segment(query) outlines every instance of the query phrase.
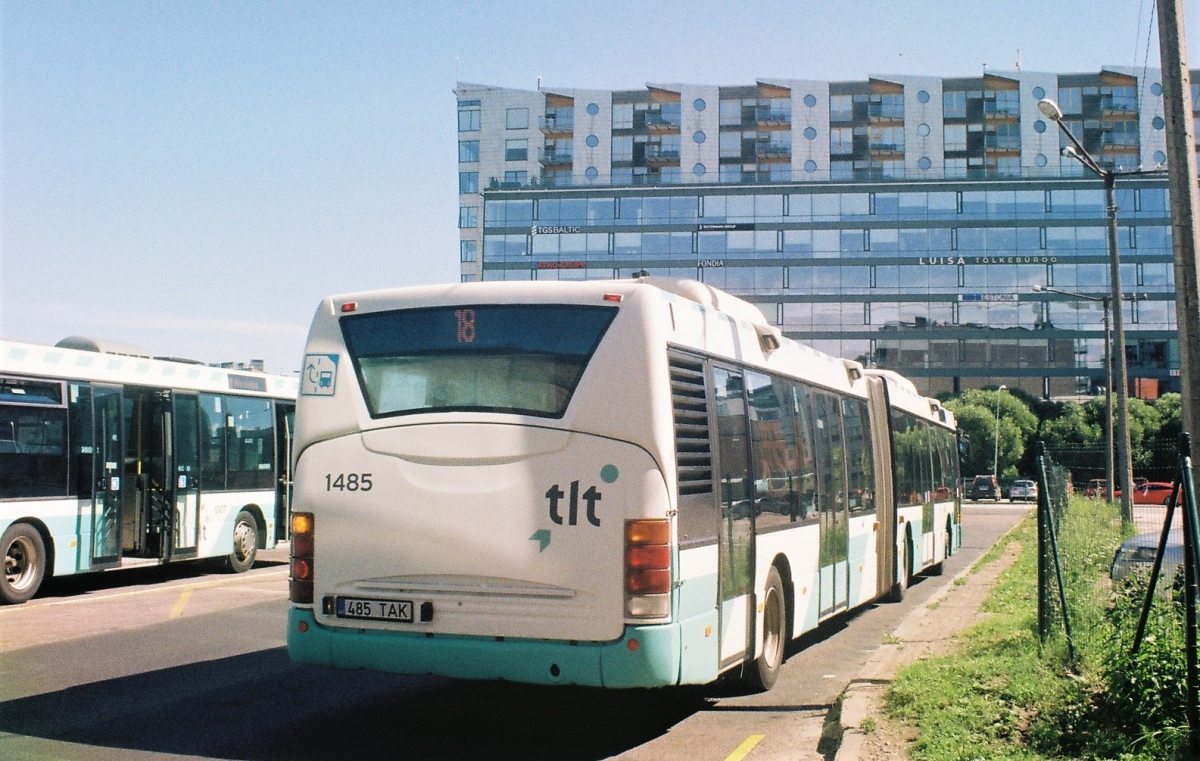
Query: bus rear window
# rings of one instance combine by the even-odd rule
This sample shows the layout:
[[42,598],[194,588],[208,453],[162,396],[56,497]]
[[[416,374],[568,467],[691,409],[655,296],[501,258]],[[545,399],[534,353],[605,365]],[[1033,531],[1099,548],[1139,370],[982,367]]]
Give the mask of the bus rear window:
[[343,335],[372,417],[442,411],[479,411],[562,417],[586,365],[618,311],[613,307],[557,305],[481,305],[407,310],[350,316],[341,320]]

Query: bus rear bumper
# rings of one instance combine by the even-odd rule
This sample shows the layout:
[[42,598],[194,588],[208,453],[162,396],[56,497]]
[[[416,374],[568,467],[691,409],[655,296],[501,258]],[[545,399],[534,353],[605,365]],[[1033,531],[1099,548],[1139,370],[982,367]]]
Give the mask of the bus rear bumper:
[[679,684],[681,652],[679,625],[627,626],[621,639],[610,642],[569,642],[553,640],[503,639],[454,635],[436,635],[325,627],[318,623],[310,609],[290,608],[287,638],[289,656],[296,662],[350,669],[364,669],[412,675],[431,675],[474,680],[499,680],[548,685],[576,685],[615,688],[659,687]]

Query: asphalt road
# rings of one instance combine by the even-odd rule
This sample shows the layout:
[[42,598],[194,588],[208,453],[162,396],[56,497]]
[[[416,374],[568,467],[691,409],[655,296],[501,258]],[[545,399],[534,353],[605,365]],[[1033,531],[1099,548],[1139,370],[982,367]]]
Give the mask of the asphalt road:
[[966,506],[965,547],[947,562],[945,576],[917,579],[903,603],[871,606],[822,627],[789,648],[788,662],[775,689],[763,695],[741,695],[727,686],[624,692],[454,681],[292,665],[283,646],[287,605],[285,552],[269,553],[248,575],[213,574],[196,565],[59,579],[27,605],[0,608],[0,759],[150,759],[154,758],[281,759],[602,759],[727,759],[749,748],[748,758],[825,758],[835,747],[822,737],[828,710],[874,650],[905,616],[994,544],[1028,507],[1003,505]]

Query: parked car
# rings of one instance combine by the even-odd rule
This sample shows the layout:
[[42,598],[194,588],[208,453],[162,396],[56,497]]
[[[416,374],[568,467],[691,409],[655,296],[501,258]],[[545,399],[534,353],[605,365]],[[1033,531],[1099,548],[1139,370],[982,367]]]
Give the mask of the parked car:
[[1090,479],[1085,490],[1085,496],[1090,497],[1096,497],[1105,496],[1107,484],[1107,479]]
[[[1114,581],[1118,581],[1138,572],[1148,573],[1152,569],[1161,535],[1159,530],[1140,534],[1123,542],[1117,550],[1110,568],[1110,576]],[[1182,530],[1174,529],[1169,532],[1161,569],[1159,589],[1171,584],[1183,561]]]
[[[1134,504],[1166,505],[1169,500],[1173,490],[1173,484],[1165,482],[1151,482],[1147,481],[1139,485],[1136,485],[1132,495]],[[1121,493],[1119,489],[1114,492],[1114,498],[1119,498]]]
[[988,499],[999,502],[1001,495],[999,483],[994,475],[977,475],[971,486],[968,497],[975,500]]
[[1010,501],[1036,501],[1038,496],[1038,486],[1033,480],[1020,479],[1013,482],[1009,494]]

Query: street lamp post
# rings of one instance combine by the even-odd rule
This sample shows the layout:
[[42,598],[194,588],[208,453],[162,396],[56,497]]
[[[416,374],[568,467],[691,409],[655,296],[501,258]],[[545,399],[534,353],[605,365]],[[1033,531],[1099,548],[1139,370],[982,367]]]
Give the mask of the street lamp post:
[[994,439],[995,445],[993,475],[999,481],[998,462],[999,434],[1000,404],[1000,392],[1006,389],[1006,385],[1002,384],[997,388],[996,411],[995,435]]
[[1102,303],[1103,310],[1104,330],[1105,399],[1105,454],[1106,498],[1110,503],[1113,499],[1114,482],[1113,465],[1113,442],[1112,375],[1110,317],[1110,296],[1095,296],[1038,285],[1033,285],[1033,290],[1039,292],[1052,292],[1080,299]]
[[1117,452],[1119,476],[1122,484],[1121,497],[1121,515],[1125,522],[1132,522],[1132,470],[1130,437],[1128,421],[1128,385],[1124,327],[1121,292],[1120,266],[1117,242],[1117,229],[1115,193],[1116,173],[1099,165],[1070,130],[1062,123],[1063,113],[1056,102],[1044,97],[1037,103],[1041,113],[1056,123],[1071,145],[1063,149],[1063,155],[1075,159],[1103,181],[1108,225],[1108,240],[1110,271],[1110,299],[1114,333],[1117,394]]

